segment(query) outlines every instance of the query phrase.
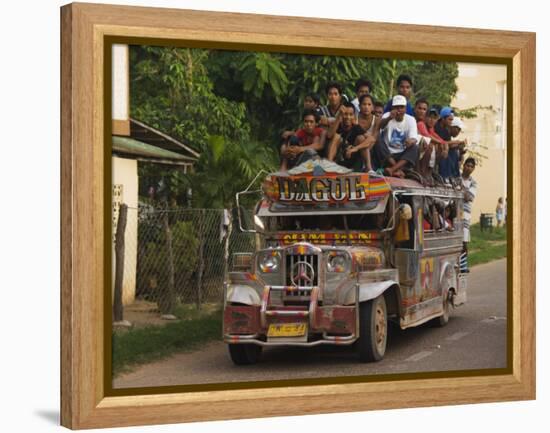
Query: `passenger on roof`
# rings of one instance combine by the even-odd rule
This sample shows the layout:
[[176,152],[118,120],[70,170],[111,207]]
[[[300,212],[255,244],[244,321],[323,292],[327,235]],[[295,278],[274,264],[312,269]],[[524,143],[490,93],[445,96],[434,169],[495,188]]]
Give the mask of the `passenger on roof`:
[[425,98],[421,98],[416,101],[414,110],[417,123],[417,127],[420,139],[419,150],[418,170],[421,175],[426,177],[430,176],[435,166],[436,160],[436,152],[437,144],[433,139],[429,131],[425,122],[427,117],[428,107],[429,106],[428,102]]
[[[307,110],[313,110],[317,114],[317,118],[320,119],[322,113],[320,105],[320,98],[318,94],[314,93],[308,93],[304,98],[303,107],[304,111]],[[281,145],[286,143],[291,136],[296,134],[296,130],[287,130],[282,133],[281,140]]]
[[355,86],[356,97],[351,101],[354,106],[356,114],[357,116],[360,112],[360,99],[362,95],[372,94],[373,90],[373,86],[370,80],[364,79],[360,79],[356,81]]
[[383,116],[384,112],[384,105],[383,103],[379,101],[375,101],[373,105],[374,105],[373,113],[377,118],[381,118]]
[[404,177],[404,173],[403,169],[416,167],[418,159],[418,137],[417,126],[415,118],[405,113],[407,101],[405,97],[401,95],[395,95],[392,100],[392,108],[391,112],[385,113],[382,120],[388,119],[385,128],[381,131],[379,139],[373,149],[373,155],[379,166],[383,167],[385,174],[391,176]]
[[304,162],[317,156],[323,149],[326,138],[326,130],[317,126],[318,116],[313,110],[304,110],[303,117],[303,128],[297,130],[293,135],[289,136],[287,141],[281,147],[281,171],[285,171]]
[[316,93],[309,93],[305,95],[303,106],[304,110],[309,109],[314,111],[318,114],[319,118],[319,120],[322,115],[322,110],[320,104],[320,96]]
[[330,128],[327,135],[330,141],[328,149],[328,158],[331,162],[337,160],[339,164],[352,169],[356,172],[360,172],[366,170],[372,172],[370,156],[370,149],[376,141],[378,122],[372,113],[372,98],[368,95],[361,96],[361,105],[362,113],[361,123],[368,129],[364,129],[360,124],[355,124],[355,111],[352,103],[345,101],[335,121]]
[[450,130],[451,136],[451,140],[458,144],[459,158],[454,169],[455,172],[460,172],[459,166],[462,164],[465,153],[466,155],[467,137],[461,140],[457,138],[460,133],[464,131],[464,125],[461,119],[455,116],[451,124]]
[[464,140],[457,140],[453,138],[451,131],[451,126],[454,120],[454,111],[449,107],[443,107],[439,113],[440,117],[435,126],[435,132],[446,141],[448,148],[447,156],[440,159],[438,163],[438,169],[439,175],[445,179],[460,177],[459,164],[461,156],[461,151],[460,146],[464,147],[466,143]]
[[[411,116],[414,116],[414,110],[410,100],[412,93],[413,82],[411,77],[405,74],[401,74],[397,79],[396,87],[398,95],[405,97],[406,101],[406,113]],[[393,102],[391,98],[386,104],[384,108],[384,113],[392,111],[393,107]],[[383,123],[382,127],[386,126]]]
[[335,82],[329,82],[325,87],[327,99],[327,106],[321,106],[321,117],[319,122],[319,126],[328,128],[336,121],[336,117],[339,111],[342,106],[343,99],[342,92],[342,87],[339,83]]
[[442,158],[446,158],[448,154],[448,145],[446,141],[440,136],[439,136],[435,130],[435,126],[439,118],[439,110],[436,106],[432,106],[429,110],[425,118],[425,123],[427,131],[430,137],[432,142],[436,145],[436,166],[438,161]]

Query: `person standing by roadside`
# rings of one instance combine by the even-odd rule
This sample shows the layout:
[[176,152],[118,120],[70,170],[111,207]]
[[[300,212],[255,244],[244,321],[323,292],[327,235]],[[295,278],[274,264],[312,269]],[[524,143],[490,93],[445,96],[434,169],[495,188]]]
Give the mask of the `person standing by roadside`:
[[463,208],[463,250],[460,259],[460,273],[468,273],[469,271],[467,259],[468,255],[468,244],[470,241],[470,228],[472,208],[473,201],[475,198],[477,191],[477,183],[472,176],[473,171],[475,170],[476,162],[474,158],[470,157],[465,160],[461,177],[462,185],[464,191]]
[[495,211],[497,224],[497,228],[503,225],[504,217],[504,206],[503,199],[504,198],[500,197],[497,202],[496,210]]

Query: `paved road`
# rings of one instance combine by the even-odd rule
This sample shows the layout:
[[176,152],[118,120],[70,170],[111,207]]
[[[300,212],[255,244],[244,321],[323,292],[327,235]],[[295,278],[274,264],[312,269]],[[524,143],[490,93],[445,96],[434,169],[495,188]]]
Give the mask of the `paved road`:
[[434,328],[427,325],[402,331],[396,328],[390,328],[385,359],[377,363],[362,364],[358,362],[355,352],[351,347],[320,346],[312,348],[264,348],[261,362],[251,366],[236,366],[231,362],[225,344],[221,342],[212,343],[197,352],[178,354],[164,360],[145,365],[128,374],[122,375],[114,380],[113,387],[120,388],[211,383],[219,383],[287,379],[439,371],[496,368],[506,367],[506,261],[504,259],[474,267],[469,275],[468,303],[452,311],[451,320],[445,328]]

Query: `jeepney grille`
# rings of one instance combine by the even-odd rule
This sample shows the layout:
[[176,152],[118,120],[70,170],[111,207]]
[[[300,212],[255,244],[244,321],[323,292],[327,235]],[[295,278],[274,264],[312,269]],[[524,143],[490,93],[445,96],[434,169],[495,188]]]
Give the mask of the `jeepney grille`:
[[302,255],[291,254],[286,256],[286,278],[285,283],[287,286],[310,287],[318,286],[319,278],[319,256],[314,254]]

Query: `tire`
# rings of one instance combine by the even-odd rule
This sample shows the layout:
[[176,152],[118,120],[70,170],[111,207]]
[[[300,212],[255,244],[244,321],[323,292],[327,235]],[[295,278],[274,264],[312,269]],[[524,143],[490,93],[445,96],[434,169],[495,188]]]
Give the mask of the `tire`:
[[376,298],[367,302],[360,304],[359,309],[359,319],[360,335],[357,344],[360,362],[374,362],[379,361],[384,357],[386,349],[388,331],[387,310],[385,299],[383,294]]
[[443,314],[437,318],[433,319],[432,324],[436,327],[443,327],[447,325],[450,319],[450,312],[452,303],[452,299],[449,295],[451,294],[450,290],[444,298],[443,307]]
[[228,347],[230,356],[234,364],[239,365],[249,365],[257,363],[260,358],[262,350],[262,346],[257,345],[253,344],[229,344]]

